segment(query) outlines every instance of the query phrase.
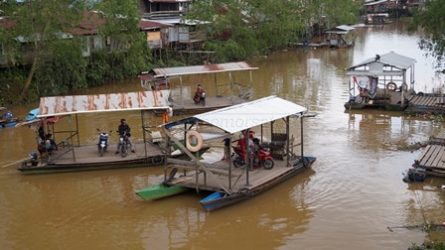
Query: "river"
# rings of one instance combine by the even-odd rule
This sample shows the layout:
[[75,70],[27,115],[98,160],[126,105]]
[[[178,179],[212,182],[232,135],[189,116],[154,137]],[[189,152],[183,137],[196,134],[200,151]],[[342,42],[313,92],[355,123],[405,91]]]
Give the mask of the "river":
[[[427,92],[439,87],[440,79],[434,74],[433,59],[424,57],[417,45],[419,34],[406,32],[404,23],[396,22],[390,25],[357,29],[354,49],[290,49],[252,60],[250,64],[260,68],[253,73],[254,98],[275,94],[304,106],[317,116],[305,120],[305,153],[317,157],[313,170],[307,171],[263,194],[245,202],[211,213],[205,212],[198,203],[200,197],[192,192],[176,197],[154,202],[144,202],[134,195],[134,190],[155,182],[163,170],[159,167],[23,176],[10,164],[26,156],[35,146],[34,132],[25,127],[0,130],[1,151],[0,160],[0,249],[405,249],[413,243],[431,239],[445,240],[445,235],[437,233],[428,234],[417,229],[394,228],[392,233],[387,227],[423,224],[425,220],[437,223],[444,221],[445,192],[441,191],[442,179],[430,178],[419,184],[407,184],[402,181],[402,175],[419,155],[421,150],[405,151],[398,148],[424,140],[440,132],[443,124],[433,125],[429,119],[381,111],[345,112],[343,104],[348,98],[348,79],[344,68],[376,55],[393,51],[416,59],[416,90]],[[94,143],[96,139],[95,128],[115,129],[121,116],[127,118],[137,137],[141,135],[138,112],[118,113],[80,115],[81,142]],[[134,79],[105,87],[86,90],[79,93],[96,93],[140,90],[138,79]],[[202,82],[210,94],[215,91],[207,82],[210,78],[194,77],[187,82]],[[23,117],[31,106],[14,107],[12,111]],[[239,81],[248,80],[248,75],[240,74]]]

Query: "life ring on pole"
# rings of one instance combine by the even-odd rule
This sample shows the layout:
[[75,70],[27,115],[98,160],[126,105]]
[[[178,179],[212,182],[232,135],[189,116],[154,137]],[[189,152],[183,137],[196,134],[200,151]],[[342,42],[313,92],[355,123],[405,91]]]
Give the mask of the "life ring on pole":
[[200,150],[202,148],[203,144],[203,139],[201,134],[196,131],[193,130],[189,131],[188,130],[186,137],[186,148],[192,152],[196,152]]
[[397,85],[393,82],[389,82],[386,86],[386,89],[390,91],[395,91],[397,89]]

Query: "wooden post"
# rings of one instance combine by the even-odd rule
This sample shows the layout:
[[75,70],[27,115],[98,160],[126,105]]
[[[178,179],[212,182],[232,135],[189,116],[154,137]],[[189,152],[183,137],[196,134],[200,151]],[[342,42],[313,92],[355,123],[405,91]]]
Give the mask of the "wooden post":
[[290,120],[288,115],[286,118],[286,137],[287,135],[286,141],[287,139],[286,146],[286,166],[288,167],[290,166],[289,161],[289,155],[290,157],[289,150],[289,132],[290,134],[289,129],[290,131],[289,126],[289,124]]

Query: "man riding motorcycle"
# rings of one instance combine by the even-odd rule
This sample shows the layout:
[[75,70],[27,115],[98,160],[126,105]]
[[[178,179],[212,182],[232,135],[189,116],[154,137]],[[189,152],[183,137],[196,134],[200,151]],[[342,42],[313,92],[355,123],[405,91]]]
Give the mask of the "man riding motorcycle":
[[[125,119],[121,119],[120,122],[120,126],[119,124],[118,129],[119,137],[122,137],[126,135],[127,139],[127,142],[130,146],[132,154],[133,153],[135,153],[134,145],[133,144],[130,137],[131,136],[130,132],[131,130]],[[118,154],[119,153],[120,141],[119,139],[117,146],[117,149],[115,153],[116,154]]]

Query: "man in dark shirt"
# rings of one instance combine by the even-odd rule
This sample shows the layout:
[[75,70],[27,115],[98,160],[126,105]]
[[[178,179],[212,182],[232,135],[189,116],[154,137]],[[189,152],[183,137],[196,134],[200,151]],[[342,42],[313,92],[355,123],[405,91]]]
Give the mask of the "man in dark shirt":
[[[128,143],[130,146],[132,152],[135,153],[134,145],[132,144],[131,137],[130,139],[131,133],[130,135],[131,130],[128,124],[127,124],[125,119],[121,119],[120,124],[118,128],[119,137],[123,137],[125,133],[127,135],[127,139]],[[120,153],[119,152],[119,149],[120,141],[118,141],[118,144],[116,154]]]

